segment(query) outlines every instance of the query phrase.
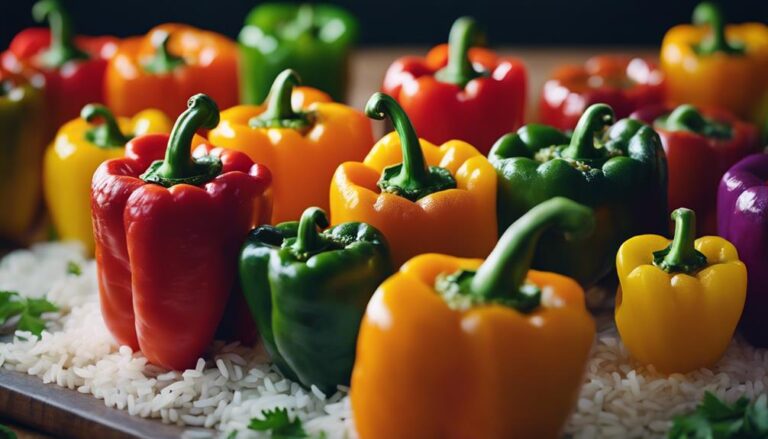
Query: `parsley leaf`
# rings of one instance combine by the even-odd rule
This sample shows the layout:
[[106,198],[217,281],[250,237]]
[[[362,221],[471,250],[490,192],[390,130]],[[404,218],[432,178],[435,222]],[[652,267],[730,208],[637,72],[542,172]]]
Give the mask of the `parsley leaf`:
[[73,261],[68,261],[66,270],[68,275],[69,274],[79,276],[82,274],[82,270],[80,265]]
[[722,401],[710,392],[706,392],[702,402],[692,414],[675,417],[667,438],[674,439],[755,439],[768,438],[768,397],[764,393],[753,403],[743,396],[733,404],[728,404]]
[[304,429],[301,420],[297,418],[291,420],[287,408],[277,408],[273,410],[262,410],[262,415],[263,419],[256,418],[252,418],[248,428],[256,431],[269,432],[272,439],[325,439],[325,433],[321,433],[316,436],[310,436]]
[[36,335],[40,335],[45,328],[45,322],[41,317],[42,313],[58,311],[58,309],[55,305],[44,299],[27,298],[20,296],[17,292],[5,291],[0,291],[0,325],[4,325],[9,319],[15,316],[20,316],[16,328],[17,330],[28,331]]

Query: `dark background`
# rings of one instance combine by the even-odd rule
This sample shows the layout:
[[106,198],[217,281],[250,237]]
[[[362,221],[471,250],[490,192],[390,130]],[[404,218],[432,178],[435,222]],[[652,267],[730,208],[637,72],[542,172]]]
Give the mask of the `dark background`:
[[[524,46],[547,45],[569,46],[576,45],[658,45],[669,26],[689,21],[696,0],[520,0],[506,1],[478,0],[338,0],[329,2],[345,6],[361,20],[361,45],[429,45],[445,41],[452,20],[461,15],[472,15],[485,27],[490,45]],[[62,0],[70,11],[79,33],[95,35],[108,34],[123,36],[144,33],[154,25],[171,21],[185,22],[236,37],[249,10],[260,2],[252,0]],[[30,11],[33,0],[0,0],[0,47],[6,47],[17,31],[34,24]],[[731,22],[768,21],[768,0],[722,0],[721,4]]]

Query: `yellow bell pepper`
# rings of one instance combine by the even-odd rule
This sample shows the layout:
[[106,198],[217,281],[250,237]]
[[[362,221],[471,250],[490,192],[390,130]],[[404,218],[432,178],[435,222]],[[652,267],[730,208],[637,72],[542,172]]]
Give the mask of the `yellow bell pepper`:
[[496,172],[487,159],[468,143],[456,140],[449,141],[439,147],[417,137],[413,127],[403,109],[388,95],[376,92],[369,101],[366,110],[368,116],[376,119],[391,118],[396,131],[385,136],[376,144],[362,162],[346,162],[337,169],[331,185],[331,222],[335,225],[355,221],[368,223],[382,232],[388,240],[396,267],[417,254],[436,252],[457,256],[481,258],[487,256],[495,244],[498,236],[496,213]]
[[620,285],[616,300],[615,322],[622,339],[632,356],[646,364],[651,364],[659,371],[666,373],[676,372],[683,373],[714,364],[724,353],[731,340],[744,306],[746,295],[746,267],[739,259],[736,248],[723,238],[712,236],[695,239],[695,213],[689,209],[679,208],[671,214],[676,223],[673,242],[659,235],[642,235],[631,238],[622,245],[617,255],[616,262]]
[[[80,118],[70,121],[61,128],[53,142],[46,151],[44,159],[44,194],[53,224],[61,240],[80,240],[88,254],[93,254],[94,244],[91,216],[91,181],[93,174],[99,165],[106,160],[123,156],[125,143],[132,137],[152,133],[169,133],[173,123],[160,111],[151,109],[140,112],[132,118],[115,118],[106,107],[96,104],[90,104],[83,107]],[[103,123],[94,125],[97,119],[102,119]]]
[[409,261],[379,287],[369,303],[361,325],[351,386],[351,400],[360,439],[460,439],[557,438],[576,400],[595,333],[595,324],[585,306],[583,289],[572,279],[556,274],[529,270],[538,238],[547,228],[582,236],[594,228],[594,218],[590,209],[566,198],[555,198],[536,206],[508,228],[486,261],[435,254],[420,255]]
[[371,123],[359,111],[341,104],[333,103],[328,95],[315,89],[297,86],[301,80],[293,70],[284,70],[274,81],[267,103],[259,106],[245,105],[233,107],[222,112],[220,124],[209,133],[208,140],[217,146],[244,152],[255,162],[267,166],[273,175],[272,191],[273,199],[272,224],[296,220],[307,207],[315,206],[329,210],[328,188],[335,169],[344,161],[362,159],[373,143]]

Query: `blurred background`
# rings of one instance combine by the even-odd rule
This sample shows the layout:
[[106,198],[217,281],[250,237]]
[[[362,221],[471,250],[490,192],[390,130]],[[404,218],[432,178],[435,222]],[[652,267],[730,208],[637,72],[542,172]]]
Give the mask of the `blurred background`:
[[[689,21],[691,12],[698,0],[466,0],[332,0],[327,2],[344,6],[356,15],[361,23],[361,45],[369,46],[396,45],[430,45],[443,42],[454,19],[461,15],[472,15],[485,26],[490,45],[525,46],[569,46],[588,45],[611,46],[642,46],[659,44],[664,33],[670,26]],[[70,11],[79,33],[92,35],[107,34],[122,36],[143,33],[157,24],[169,21],[180,21],[235,37],[241,28],[246,14],[254,6],[262,2],[249,0],[63,0]],[[34,24],[30,10],[34,0],[0,0],[0,47],[5,47],[19,30]],[[721,4],[730,22],[768,21],[768,0],[722,0]]]

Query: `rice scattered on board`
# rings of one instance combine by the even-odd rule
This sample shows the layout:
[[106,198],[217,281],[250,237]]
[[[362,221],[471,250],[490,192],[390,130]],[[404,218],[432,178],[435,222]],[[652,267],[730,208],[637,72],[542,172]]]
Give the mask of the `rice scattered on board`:
[[[304,421],[306,430],[311,433],[325,432],[329,439],[355,439],[347,388],[327,397],[314,388],[309,390],[283,378],[271,367],[264,351],[232,344],[215,342],[205,360],[199,360],[195,368],[184,371],[168,371],[148,364],[142,355],[115,344],[104,325],[99,310],[94,261],[85,261],[78,246],[69,244],[41,244],[11,253],[0,262],[0,290],[12,290],[31,297],[46,296],[61,308],[61,312],[49,316],[51,332],[44,332],[40,340],[28,333],[17,332],[8,343],[0,343],[0,364],[2,368],[38,376],[44,381],[101,398],[107,406],[127,410],[130,414],[188,427],[183,436],[188,439],[217,437],[238,429],[238,438],[261,438],[266,436],[247,429],[248,421],[265,409],[284,407]],[[663,437],[673,416],[693,409],[706,389],[732,402],[743,394],[750,397],[766,392],[768,352],[738,340],[733,342],[724,358],[715,367],[683,375],[666,376],[632,362],[613,330],[600,334],[588,364],[584,384],[574,413],[566,426],[565,433],[576,438]],[[82,276],[68,275],[65,270],[69,260],[82,266]]]

